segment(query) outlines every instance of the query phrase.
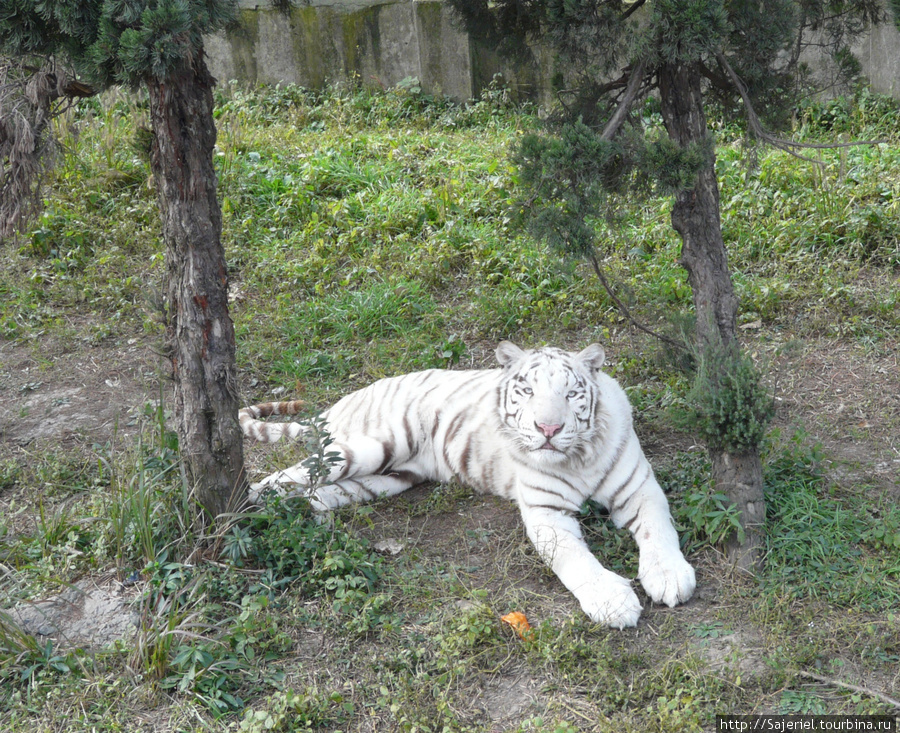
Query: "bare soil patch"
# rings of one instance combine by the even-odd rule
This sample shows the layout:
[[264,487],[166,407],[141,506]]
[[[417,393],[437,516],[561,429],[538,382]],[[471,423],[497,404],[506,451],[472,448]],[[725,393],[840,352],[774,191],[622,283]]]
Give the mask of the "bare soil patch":
[[772,375],[777,403],[776,424],[788,429],[802,425],[812,440],[820,441],[832,463],[830,475],[840,483],[867,482],[878,486],[900,498],[900,356],[900,343],[883,343],[875,353],[854,342],[821,341],[808,343],[796,351],[790,351],[772,360]]
[[80,648],[95,650],[105,647],[121,639],[128,641],[132,638],[139,622],[139,615],[132,603],[140,594],[136,586],[126,586],[110,575],[97,578],[83,580],[71,585],[57,595],[38,601],[17,604],[8,611],[9,616],[25,632],[34,636],[42,643],[47,639],[53,639],[57,648],[67,649]]
[[147,402],[159,399],[159,360],[146,345],[135,339],[129,339],[127,343],[73,350],[49,341],[28,345],[0,341],[0,391],[4,396],[0,408],[0,456],[21,455],[46,445],[51,447],[108,442],[118,435],[124,438],[131,434],[137,416]]

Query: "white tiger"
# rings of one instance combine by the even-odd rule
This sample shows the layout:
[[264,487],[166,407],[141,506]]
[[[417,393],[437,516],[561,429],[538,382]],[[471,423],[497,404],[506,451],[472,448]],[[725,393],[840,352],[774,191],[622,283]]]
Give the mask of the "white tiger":
[[[671,606],[689,600],[695,588],[695,572],[682,555],[666,499],[633,431],[630,402],[617,382],[600,370],[606,355],[597,343],[576,354],[549,347],[525,351],[510,342],[501,342],[495,352],[502,369],[459,371],[434,369],[381,380],[346,396],[320,415],[334,443],[327,448],[340,456],[323,486],[316,488],[309,498],[316,511],[399,493],[425,480],[446,481],[454,477],[478,490],[517,501],[529,537],[540,556],[578,600],[590,619],[617,628],[636,626],[642,607],[629,581],[604,568],[585,544],[575,515],[586,500],[591,498],[609,510],[614,525],[630,529],[640,550],[638,577],[651,599]],[[259,419],[278,414],[297,414],[302,402],[265,403],[239,411],[243,433],[265,443],[300,436],[309,428],[299,423],[267,423]],[[253,500],[269,488],[290,496],[288,485],[308,486],[308,470],[299,464],[276,472],[251,487]]]

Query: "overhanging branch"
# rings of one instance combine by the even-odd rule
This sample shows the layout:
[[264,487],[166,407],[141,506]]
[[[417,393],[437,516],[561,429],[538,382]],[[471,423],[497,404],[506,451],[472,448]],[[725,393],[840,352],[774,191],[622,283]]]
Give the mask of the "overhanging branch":
[[614,303],[627,320],[637,329],[667,344],[679,351],[684,351],[684,345],[673,339],[657,332],[639,322],[632,314],[630,310],[620,298],[616,294],[604,274],[596,255],[592,252],[589,258],[595,273],[609,296]]
[[633,67],[623,96],[618,106],[601,134],[601,139],[608,141],[612,139],[625,121],[638,94],[644,73],[645,63],[642,59]]
[[645,4],[646,0],[637,0],[631,4],[631,6],[622,14],[621,20],[625,20],[631,16],[635,12]]
[[78,80],[74,73],[64,71],[54,58],[17,58],[1,57],[0,62],[0,238],[10,237],[20,230],[34,217],[41,207],[40,185],[43,174],[52,166],[55,146],[50,123],[55,116],[62,113],[75,98],[95,95],[96,90]]
[[734,70],[722,52],[718,51],[715,57],[740,95],[747,114],[748,123],[751,133],[760,140],[776,148],[784,151],[800,159],[820,165],[822,162],[798,153],[796,149],[832,149],[863,145],[874,145],[888,142],[883,140],[869,141],[859,141],[839,143],[804,143],[777,137],[765,129],[754,108],[746,86]]

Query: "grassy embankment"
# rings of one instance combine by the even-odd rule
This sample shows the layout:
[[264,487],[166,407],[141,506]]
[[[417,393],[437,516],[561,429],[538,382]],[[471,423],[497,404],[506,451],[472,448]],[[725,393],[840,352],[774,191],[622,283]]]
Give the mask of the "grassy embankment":
[[[575,348],[600,339],[634,403],[640,433],[667,491],[700,582],[697,598],[679,610],[648,608],[638,629],[621,632],[594,627],[532,553],[512,507],[451,485],[344,513],[328,528],[279,506],[234,524],[215,539],[197,537],[190,524],[157,374],[163,265],[155,200],[139,127],[147,116],[139,101],[120,97],[84,103],[73,119],[45,212],[32,231],[0,254],[0,379],[9,398],[0,447],[0,584],[4,605],[45,597],[86,576],[131,579],[141,620],[137,640],[95,654],[36,643],[0,623],[0,727],[9,731],[65,730],[710,731],[716,713],[887,713],[900,693],[900,514],[897,498],[900,418],[896,353],[900,334],[900,114],[895,103],[866,96],[798,111],[798,139],[885,138],[888,144],[813,153],[823,166],[763,150],[752,170],[734,130],[718,130],[723,223],[742,306],[740,323],[747,347],[767,369],[779,411],[767,452],[768,564],[759,579],[732,578],[715,547],[730,514],[709,491],[704,452],[667,417],[688,389],[685,376],[623,320],[584,264],[562,261],[518,232],[509,208],[519,193],[507,152],[534,119],[506,108],[499,92],[465,109],[406,90],[323,94],[283,89],[223,93],[218,106],[220,188],[245,401],[300,395],[316,406],[379,377],[431,366],[484,367],[500,338]],[[691,313],[690,290],[677,262],[679,245],[662,198],[625,211],[626,225],[602,254],[605,267],[641,320],[672,330]],[[69,383],[85,364],[124,386],[120,417],[100,427],[81,420],[72,435],[63,428],[78,390],[35,402],[54,385]],[[633,577],[638,563],[632,541],[587,506],[583,515],[590,539],[608,567]],[[269,453],[248,445],[248,462],[258,473],[297,459],[289,447]],[[498,620],[510,610],[525,611],[536,630],[524,641]],[[395,557],[375,553],[373,543],[390,538],[404,547]],[[29,421],[48,423],[45,437],[22,432]]]

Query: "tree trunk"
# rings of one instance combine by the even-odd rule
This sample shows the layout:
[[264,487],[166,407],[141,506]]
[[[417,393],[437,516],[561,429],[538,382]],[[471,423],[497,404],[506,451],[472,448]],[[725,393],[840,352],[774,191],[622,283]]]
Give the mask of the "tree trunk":
[[752,571],[761,567],[764,544],[764,533],[766,510],[763,492],[762,468],[758,449],[741,453],[732,453],[725,451],[710,451],[713,479],[717,488],[734,502],[741,514],[741,522],[745,535],[745,541],[741,543],[736,532],[727,540],[725,549],[726,555],[735,566],[744,570]]
[[[687,269],[694,300],[698,345],[732,344],[735,340],[738,299],[734,293],[721,229],[718,188],[714,155],[699,174],[694,188],[677,194],[671,215],[673,227],[682,238],[681,264]],[[758,448],[738,454],[709,447],[715,486],[733,502],[741,513],[741,522],[745,532],[745,541],[740,544],[734,536],[726,548],[729,559],[742,569],[753,570],[761,566],[764,543],[763,527],[765,512],[761,463]],[[669,64],[659,70],[662,115],[670,137],[681,146],[704,141],[709,135],[705,118],[700,75],[688,65]]]
[[237,416],[239,405],[235,374],[235,336],[227,305],[227,270],[221,239],[221,212],[216,193],[217,178],[212,164],[216,133],[213,117],[213,79],[200,55],[163,80],[147,79],[154,137],[151,163],[157,189],[166,249],[167,281],[167,353],[171,359],[175,388],[175,411],[182,461],[196,499],[211,518],[236,507],[246,490],[243,474],[243,442]]

